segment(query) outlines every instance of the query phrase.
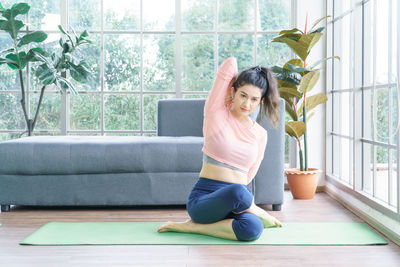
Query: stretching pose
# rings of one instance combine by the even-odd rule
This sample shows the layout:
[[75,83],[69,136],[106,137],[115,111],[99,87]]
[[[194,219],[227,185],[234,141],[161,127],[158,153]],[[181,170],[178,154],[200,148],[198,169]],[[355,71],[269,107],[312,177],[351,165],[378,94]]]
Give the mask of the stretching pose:
[[188,197],[187,204],[187,209],[191,219],[184,222],[168,222],[158,227],[158,232],[172,231],[203,234],[233,240],[251,241],[259,238],[264,228],[282,226],[280,222],[261,208],[255,205],[252,193],[245,186],[250,183],[256,174],[263,158],[267,142],[267,131],[249,116],[256,109],[259,104],[263,105],[264,111],[275,128],[279,119],[279,92],[277,88],[277,83],[271,71],[267,68],[258,66],[244,70],[238,75],[236,58],[231,57],[225,60],[219,68],[212,88],[207,98],[204,109],[204,123],[203,127],[204,145],[202,149],[203,155],[203,163],[199,178]]

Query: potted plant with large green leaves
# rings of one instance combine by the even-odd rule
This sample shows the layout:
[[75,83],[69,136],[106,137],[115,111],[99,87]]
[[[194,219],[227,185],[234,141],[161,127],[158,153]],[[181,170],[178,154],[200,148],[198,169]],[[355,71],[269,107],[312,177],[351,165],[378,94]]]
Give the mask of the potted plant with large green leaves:
[[[316,68],[323,62],[332,58],[340,58],[336,56],[322,59],[310,65],[307,64],[306,60],[312,49],[322,36],[323,27],[316,28],[319,23],[330,16],[326,16],[317,20],[312,26],[309,32],[307,29],[307,16],[304,32],[297,28],[281,31],[278,36],[272,39],[272,42],[278,42],[286,44],[299,57],[289,60],[283,67],[275,66],[271,69],[275,74],[278,81],[280,95],[286,102],[285,108],[292,121],[285,122],[285,130],[288,135],[296,139],[298,144],[300,168],[296,168],[286,169],[285,171],[292,194],[294,198],[303,199],[308,199],[313,198],[317,185],[319,176],[322,171],[316,168],[308,168],[308,162],[307,139],[307,123],[315,113],[315,110],[311,114],[307,114],[317,106],[326,102],[328,98],[324,93],[318,93],[310,96],[309,93],[317,83],[320,77],[320,69]],[[304,150],[303,152],[301,141],[303,136]]]
[[[72,35],[68,33],[59,25],[58,27],[62,34],[62,36],[59,41],[60,49],[60,54],[54,52],[50,54],[40,47],[35,47],[27,49],[32,43],[41,43],[47,39],[47,34],[42,31],[34,31],[23,34],[19,31],[26,25],[21,20],[15,19],[20,15],[25,15],[30,11],[30,6],[26,3],[18,3],[6,10],[0,3],[0,13],[4,19],[0,19],[0,29],[8,33],[13,41],[13,47],[0,51],[0,64],[6,64],[12,69],[18,71],[21,93],[21,104],[28,131],[23,132],[21,135],[27,132],[29,137],[31,136],[35,126],[46,87],[53,84],[59,89],[61,93],[67,90],[74,94],[77,93],[72,83],[66,77],[66,72],[69,71],[71,77],[78,82],[86,82],[90,77],[91,73],[86,62],[75,57],[74,53],[80,45],[93,42],[87,38],[89,33],[85,30],[78,37],[74,31]],[[27,112],[24,82],[23,71],[29,64],[33,64],[32,68],[36,76],[42,85],[38,102],[34,118],[30,118]]]

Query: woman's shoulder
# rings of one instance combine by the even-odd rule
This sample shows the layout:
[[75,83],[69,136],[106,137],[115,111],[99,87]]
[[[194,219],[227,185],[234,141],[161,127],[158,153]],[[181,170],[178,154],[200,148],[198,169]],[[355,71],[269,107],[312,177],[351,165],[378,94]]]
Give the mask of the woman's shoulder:
[[254,127],[256,131],[259,138],[263,138],[268,136],[268,134],[267,130],[263,127],[257,122],[255,122],[255,127]]

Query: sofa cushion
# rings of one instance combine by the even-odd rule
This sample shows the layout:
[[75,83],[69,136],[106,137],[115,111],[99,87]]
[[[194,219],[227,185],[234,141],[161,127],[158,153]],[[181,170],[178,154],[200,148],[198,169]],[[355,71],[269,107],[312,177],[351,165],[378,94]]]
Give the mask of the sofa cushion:
[[186,136],[180,137],[154,136],[37,136],[35,137],[26,137],[0,143],[0,174],[25,174],[29,175],[44,174],[73,174],[118,173],[167,172],[200,172],[202,165],[202,155],[203,137]]

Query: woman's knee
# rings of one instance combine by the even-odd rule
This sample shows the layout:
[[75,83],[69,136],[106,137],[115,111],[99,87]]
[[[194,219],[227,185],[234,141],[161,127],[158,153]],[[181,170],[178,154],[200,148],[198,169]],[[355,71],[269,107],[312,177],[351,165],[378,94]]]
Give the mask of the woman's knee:
[[246,186],[239,184],[233,184],[231,185],[230,186],[230,197],[235,201],[236,205],[235,209],[233,210],[236,212],[244,211],[250,207],[253,201],[253,196],[246,187]]
[[263,223],[259,217],[253,214],[245,212],[235,217],[238,219],[236,219],[232,222],[232,226],[235,234],[238,240],[243,241],[253,241],[258,239],[261,235],[263,231],[264,227]]

